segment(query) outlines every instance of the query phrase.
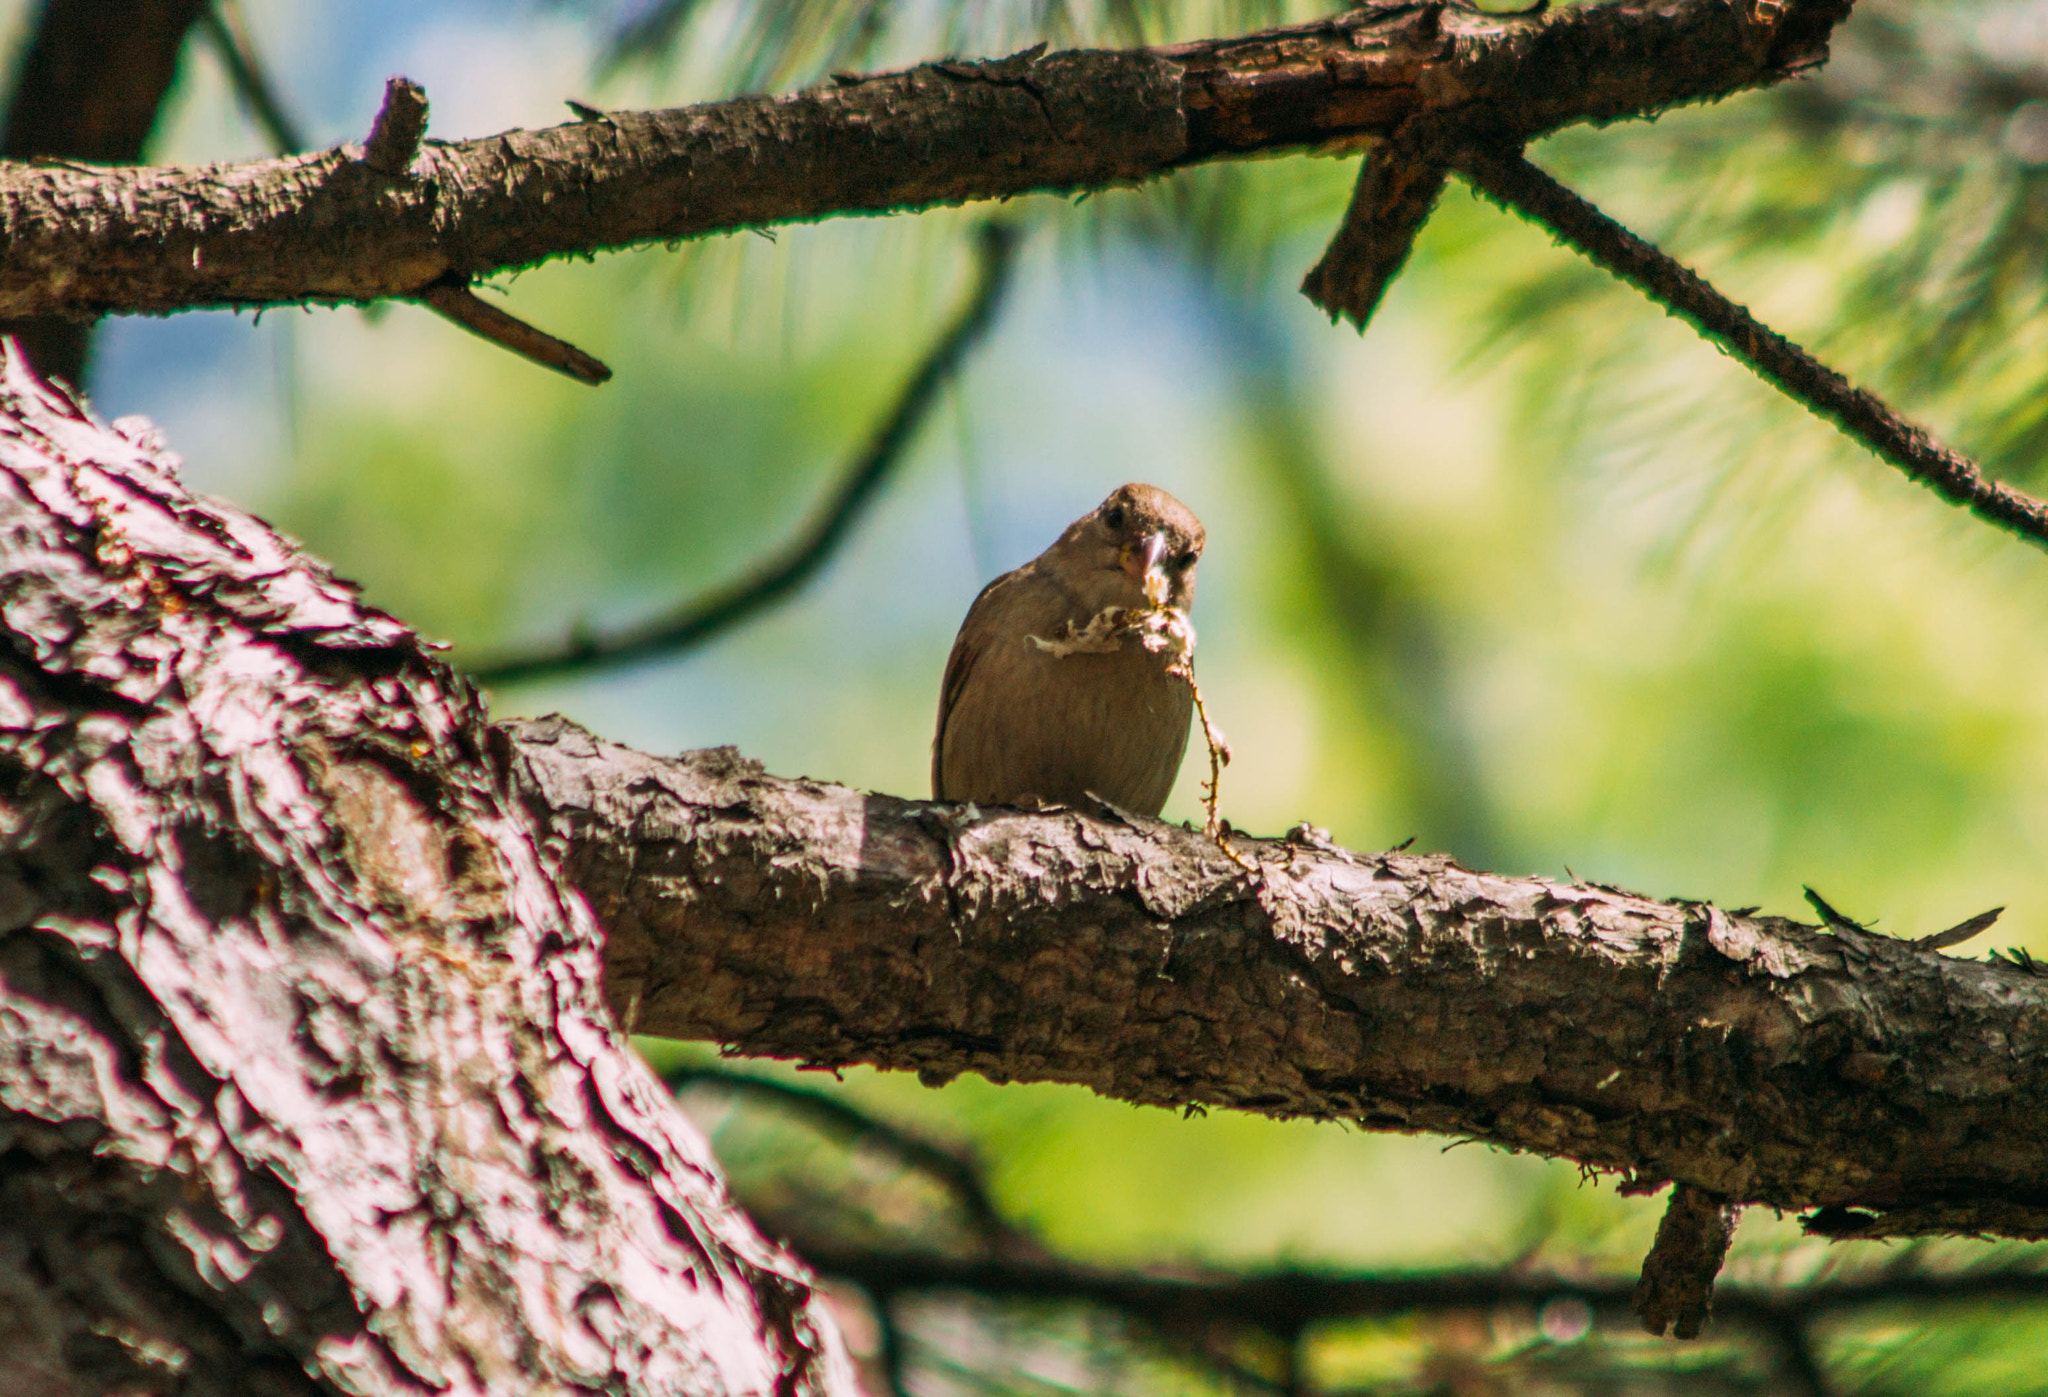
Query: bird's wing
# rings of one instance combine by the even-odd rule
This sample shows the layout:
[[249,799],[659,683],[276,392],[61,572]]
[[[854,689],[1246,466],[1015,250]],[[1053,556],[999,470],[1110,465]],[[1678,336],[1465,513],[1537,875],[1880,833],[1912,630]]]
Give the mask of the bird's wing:
[[985,586],[972,603],[956,637],[944,672],[938,718],[932,749],[932,790],[934,800],[948,799],[943,787],[942,774],[945,737],[949,722],[975,663],[985,651],[986,644],[969,638],[982,634],[987,629],[974,624],[975,617],[998,589],[1016,580],[1025,569],[1019,569],[997,578]]

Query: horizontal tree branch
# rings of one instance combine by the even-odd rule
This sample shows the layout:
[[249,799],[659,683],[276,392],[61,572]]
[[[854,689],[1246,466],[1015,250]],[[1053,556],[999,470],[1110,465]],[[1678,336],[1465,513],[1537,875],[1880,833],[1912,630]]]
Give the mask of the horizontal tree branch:
[[[1291,1268],[1242,1272],[1129,1270],[1060,1259],[975,1258],[861,1248],[815,1238],[795,1238],[793,1244],[815,1269],[880,1293],[955,1291],[1014,1299],[1098,1304],[1162,1327],[1222,1323],[1252,1325],[1283,1336],[1324,1321],[1514,1306],[1539,1306],[1558,1299],[1578,1299],[1600,1317],[1629,1324],[1635,1277],[1546,1273],[1513,1268],[1367,1273]],[[2016,1267],[1985,1267],[1957,1272],[1914,1270],[1795,1285],[1722,1284],[1715,1296],[1716,1320],[1772,1327],[1867,1306],[2048,1300],[2048,1274]]]
[[933,1083],[959,1075],[1077,1083],[1127,1101],[1178,1108],[1220,1107],[1468,1137],[1619,1173],[1630,1192],[1679,1181],[1731,1200],[1814,1212],[1809,1225],[1832,1236],[1934,1232],[2048,1236],[2048,1121],[2035,1106],[2048,1084],[2048,982],[2020,964],[1959,960],[1887,938],[1540,878],[1474,873],[1441,856],[1352,855],[1313,836],[1241,841],[1260,869],[1248,878],[1201,836],[1160,822],[1070,811],[976,811],[770,777],[724,748],[669,762],[611,746],[558,719],[504,725],[529,803],[554,831],[556,850],[608,929],[608,995],[637,1030],[831,1067],[859,1063],[916,1071]]
[[1504,17],[1439,3],[1382,5],[1298,28],[1158,49],[1021,54],[992,62],[939,62],[784,97],[750,97],[663,112],[627,113],[427,148],[402,178],[372,168],[361,147],[231,166],[87,170],[64,166],[0,166],[0,315],[137,312],[407,296],[442,278],[474,278],[556,257],[751,226],[1127,184],[1213,158],[1350,143],[1387,134],[1418,113],[1453,113],[1462,127],[1520,140],[1572,123],[1637,116],[1782,80],[1824,60],[1830,30],[1848,11],[1848,0],[1631,0]]

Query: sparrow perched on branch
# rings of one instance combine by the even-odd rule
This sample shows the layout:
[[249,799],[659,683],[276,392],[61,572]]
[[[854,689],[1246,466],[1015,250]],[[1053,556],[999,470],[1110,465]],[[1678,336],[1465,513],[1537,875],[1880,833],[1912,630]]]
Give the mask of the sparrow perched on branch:
[[1027,798],[1074,805],[1091,793],[1134,812],[1157,815],[1173,786],[1188,741],[1192,686],[1174,664],[1193,642],[1185,621],[1206,532],[1191,510],[1150,484],[1126,484],[1073,524],[1041,556],[988,584],[964,619],[946,667],[933,746],[933,795],[941,800],[1012,804]]

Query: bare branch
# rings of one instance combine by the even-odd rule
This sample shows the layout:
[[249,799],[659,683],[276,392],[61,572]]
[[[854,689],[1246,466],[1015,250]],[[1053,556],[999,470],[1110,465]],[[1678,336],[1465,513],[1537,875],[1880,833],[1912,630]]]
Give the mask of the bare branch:
[[1341,316],[1363,331],[1390,283],[1406,261],[1417,235],[1432,211],[1449,173],[1442,139],[1421,135],[1422,123],[1413,123],[1369,151],[1362,163],[1356,187],[1339,232],[1301,286],[1302,294],[1336,319]]
[[940,62],[779,98],[750,97],[667,112],[629,113],[425,149],[417,178],[395,188],[348,149],[226,168],[81,171],[16,167],[0,170],[6,237],[0,248],[0,314],[133,312],[405,297],[451,273],[471,280],[544,259],[751,226],[1129,184],[1203,161],[1388,135],[1418,113],[1454,109],[1471,127],[1526,137],[1574,122],[1612,120],[1780,81],[1819,62],[1847,0],[1626,0],[1525,16],[1490,16],[1465,7],[1382,5],[1296,28],[1159,49],[1029,54],[991,63]]
[[979,1162],[966,1150],[946,1146],[827,1094],[776,1079],[718,1066],[687,1066],[664,1073],[664,1082],[676,1093],[700,1085],[733,1095],[757,1097],[801,1118],[826,1135],[881,1147],[903,1164],[938,1184],[950,1195],[985,1246],[1007,1252],[1037,1252],[1040,1248],[1003,1218],[987,1188]]
[[527,359],[592,386],[609,381],[613,372],[607,365],[568,342],[545,333],[475,295],[468,286],[443,282],[428,286],[416,295],[418,301],[456,324]]
[[1712,1311],[1715,1282],[1732,1241],[1741,1210],[1725,1198],[1691,1186],[1675,1185],[1631,1301],[1647,1332],[1660,1337],[1670,1331],[1680,1340],[1697,1338]]
[[1556,238],[1644,293],[1750,367],[1758,375],[1916,481],[1989,523],[2041,546],[2048,546],[2048,504],[1986,477],[1975,464],[1895,413],[1888,405],[1764,325],[1685,266],[1627,230],[1513,150],[1472,143],[1461,150],[1457,166],[1486,197],[1544,227]]
[[561,720],[504,724],[528,800],[554,827],[569,873],[607,925],[608,991],[617,1007],[637,1002],[639,1031],[827,1066],[867,1063],[941,1081],[972,1070],[994,1081],[1064,1081],[1144,1105],[1220,1107],[1475,1138],[1616,1172],[1634,1192],[1678,1181],[1736,1201],[1805,1211],[1830,1235],[1930,1231],[2048,1237],[2048,1119],[2033,1106],[2048,1090],[2048,980],[2014,963],[1957,960],[1884,936],[1832,934],[1787,920],[1549,880],[1472,872],[1441,856],[1355,855],[1316,840],[1238,840],[1259,870],[1249,878],[1197,833],[1147,819],[1113,820],[1074,810],[982,811],[773,778],[724,749],[667,762],[603,743]]
[[387,79],[384,101],[375,118],[363,149],[362,163],[391,178],[401,178],[407,175],[420,150],[428,126],[429,104],[422,87],[402,75]]
[[[799,1238],[795,1246],[818,1271],[894,1293],[949,1290],[1020,1299],[1072,1301],[1102,1305],[1149,1322],[1184,1326],[1228,1322],[1286,1335],[1325,1321],[1520,1305],[1534,1307],[1564,1297],[1577,1298],[1603,1319],[1629,1321],[1635,1278],[1536,1272],[1514,1268],[1370,1273],[1287,1268],[1241,1272],[1202,1270],[1124,1270],[1061,1259],[979,1259],[845,1247],[823,1239]],[[1992,1299],[2048,1301],[2048,1273],[2016,1267],[1991,1267],[1951,1272],[1920,1271],[1783,1286],[1724,1283],[1715,1299],[1722,1323],[1752,1325],[1778,1333],[1784,1323],[1876,1305],[1970,1303]]]
[[832,496],[802,535],[778,556],[746,576],[653,621],[610,636],[578,636],[559,647],[532,654],[485,659],[470,670],[480,683],[507,684],[679,653],[701,643],[794,594],[833,557],[890,474],[906,456],[940,391],[993,322],[1010,279],[1014,258],[1015,232],[1000,223],[989,223],[979,233],[976,282],[954,319],[926,352]]

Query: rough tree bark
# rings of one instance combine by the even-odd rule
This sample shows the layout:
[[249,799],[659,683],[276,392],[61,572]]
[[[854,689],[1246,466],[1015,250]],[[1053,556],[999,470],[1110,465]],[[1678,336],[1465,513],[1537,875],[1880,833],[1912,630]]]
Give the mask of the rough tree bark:
[[490,727],[472,690],[408,633],[252,518],[187,495],[145,424],[110,431],[9,362],[0,383],[0,967],[0,1392],[64,1393],[179,1382],[185,1390],[838,1392],[849,1380],[804,1273],[735,1214],[699,1141],[627,1049],[601,994],[641,1028],[805,1060],[1080,1083],[1138,1102],[1356,1120],[1372,1128],[1447,1132],[1580,1160],[1644,1190],[1674,1179],[1723,1200],[1817,1209],[1809,1223],[1829,1235],[2048,1231],[2048,984],[2025,966],[1957,960],[1913,944],[1540,879],[1473,873],[1439,857],[1346,854],[1312,832],[1240,845],[1258,864],[1248,877],[1198,834],[1109,811],[975,811],[769,777],[728,751],[667,762],[603,744],[561,720]]
[[60,167],[0,167],[0,315],[137,311],[413,296],[435,281],[475,277],[561,255],[788,221],[1135,183],[1196,162],[1302,147],[1348,149],[1426,113],[1514,141],[1576,122],[1617,120],[1780,81],[1816,66],[1850,0],[1630,0],[1507,17],[1429,0],[1377,6],[1291,30],[1149,50],[1025,53],[995,62],[940,62],[779,98],[751,97],[664,112],[629,113],[429,148],[400,176],[373,169],[360,146],[248,165],[88,172]]
[[[15,161],[39,158],[71,159],[98,164],[130,164],[140,159],[177,72],[187,35],[206,7],[205,0],[44,0],[22,58],[0,134],[0,157]],[[81,384],[93,333],[92,319],[56,314],[0,322],[0,335],[13,335],[43,376]]]
[[1909,942],[1553,880],[1472,872],[1439,855],[1352,855],[1305,829],[1284,840],[1232,839],[1259,867],[1247,877],[1200,833],[1115,813],[974,811],[773,777],[724,748],[668,762],[605,743],[555,718],[507,725],[529,801],[550,823],[567,870],[607,926],[610,998],[643,1031],[830,1067],[866,1062],[942,1081],[969,1070],[997,1081],[1062,1080],[1145,1105],[1236,1109],[1474,1138],[1619,1173],[1624,1191],[1650,1191],[1674,1180],[1731,1200],[1814,1212],[1808,1226],[1836,1237],[1945,1232],[2048,1237],[2048,1122],[2035,1104],[2048,1089],[2048,979],[2019,964],[1956,959]]
[[613,1026],[601,998],[602,938],[583,903],[550,876],[475,692],[410,635],[253,518],[190,497],[145,426],[106,430],[11,359],[0,374],[0,856],[0,1393],[428,1392],[851,1393],[851,1378],[803,1271],[733,1210],[704,1146]]

